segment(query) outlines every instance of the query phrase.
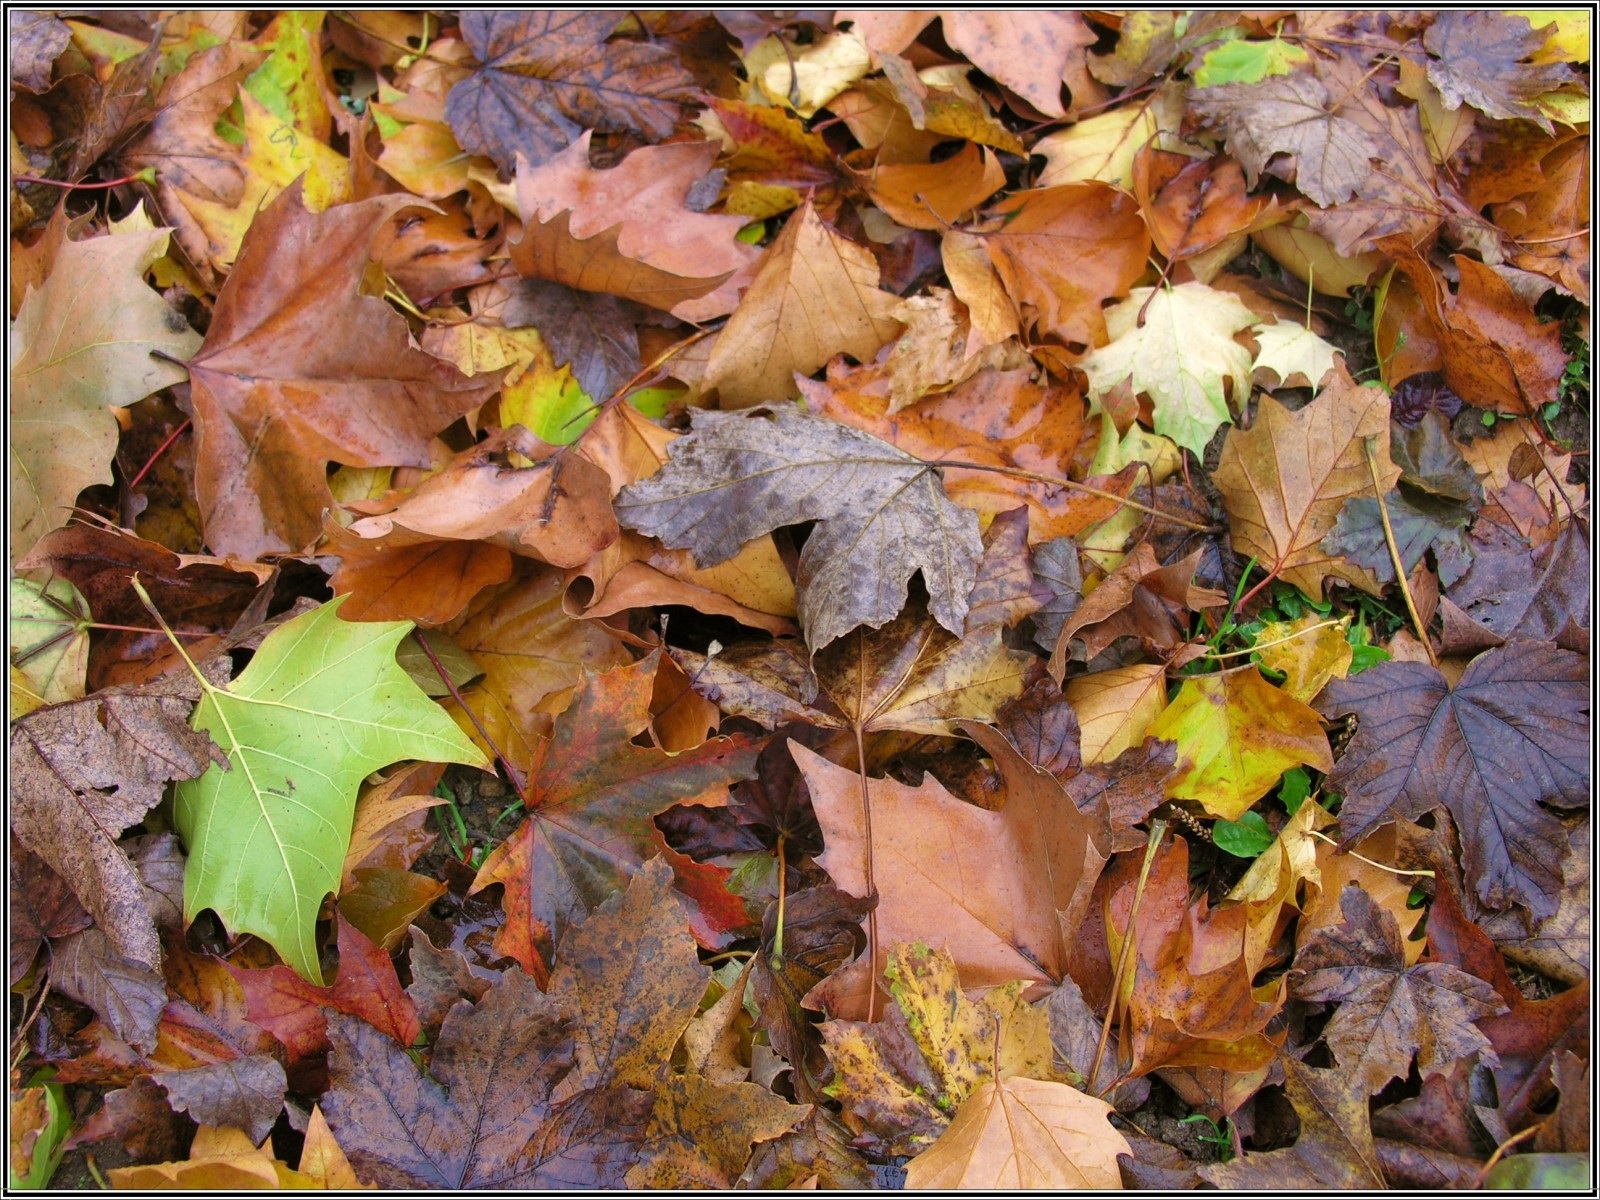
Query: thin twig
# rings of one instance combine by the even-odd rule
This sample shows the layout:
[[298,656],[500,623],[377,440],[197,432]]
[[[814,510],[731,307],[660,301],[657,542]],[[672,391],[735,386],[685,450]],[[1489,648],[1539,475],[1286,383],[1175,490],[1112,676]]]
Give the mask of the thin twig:
[[1287,636],[1235,651],[1211,653],[1205,656],[1210,659],[1220,659],[1248,655],[1263,649],[1285,644],[1312,633],[1340,624],[1345,618],[1336,618],[1327,620]]
[[[876,897],[874,875],[872,827],[870,797],[862,722],[858,719],[853,724],[858,756],[858,768],[863,816],[865,849],[864,864],[866,888],[869,896]],[[876,960],[878,942],[877,925],[877,905],[874,904],[867,917],[867,959],[869,966],[867,1023],[875,1022],[878,979]],[[863,671],[860,678],[864,681],[867,677]]]
[[1378,504],[1381,522],[1401,593],[1418,637],[1426,652],[1431,665],[1437,670],[1438,659],[1425,626],[1419,614],[1407,580],[1407,575],[1393,530],[1378,473],[1374,447],[1375,435],[1364,437],[1365,450],[1375,496]]
[[[1404,869],[1377,862],[1354,851],[1346,851],[1350,856],[1386,872],[1399,875],[1433,878],[1435,874],[1433,870],[1419,869]],[[1308,829],[1304,831],[1312,837],[1332,845],[1338,846],[1338,841],[1316,830]]]
[[458,705],[467,716],[506,772],[508,778],[525,810],[531,812],[532,808],[521,776],[485,729],[476,714],[465,701],[439,659],[432,650],[420,628],[413,628],[413,636]]

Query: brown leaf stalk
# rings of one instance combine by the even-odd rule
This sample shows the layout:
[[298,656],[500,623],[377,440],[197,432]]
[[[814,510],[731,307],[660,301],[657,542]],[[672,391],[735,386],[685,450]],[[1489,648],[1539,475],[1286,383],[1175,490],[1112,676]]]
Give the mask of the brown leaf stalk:
[[509,761],[498,745],[488,733],[475,713],[465,701],[444,667],[429,645],[421,629],[413,628],[413,636],[458,705],[471,721],[504,770],[524,809],[528,811],[532,809],[521,775]]
[[1136,936],[1137,919],[1154,858],[1169,825],[1165,818],[1156,818],[1152,822],[1147,839],[1146,851],[1130,910],[1128,922],[1112,983],[1110,999],[1093,1063],[1087,1078],[1091,1087],[1097,1078],[1116,1013],[1127,966]]
[[1003,465],[980,464],[961,460],[923,460],[930,467],[943,467],[991,472],[1074,490],[1115,502],[1122,506],[1147,514],[1156,519],[1198,532],[1207,533],[1215,532],[1214,527],[1191,522],[1108,491],[1062,477],[1043,474]]

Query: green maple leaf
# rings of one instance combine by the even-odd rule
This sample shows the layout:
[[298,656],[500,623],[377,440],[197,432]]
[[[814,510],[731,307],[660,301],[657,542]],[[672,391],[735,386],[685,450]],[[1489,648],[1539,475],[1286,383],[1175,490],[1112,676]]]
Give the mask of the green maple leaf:
[[404,759],[486,765],[486,759],[396,663],[394,650],[412,627],[411,621],[354,623],[338,619],[342,597],[286,622],[266,638],[245,671],[224,690],[201,679],[204,694],[192,717],[191,727],[208,733],[229,756],[230,770],[213,765],[201,778],[177,785],[175,823],[188,848],[184,902],[185,921],[212,908],[231,933],[252,932],[268,941],[291,967],[314,984],[322,982],[315,942],[315,921],[324,896],[336,889],[349,845],[358,786],[367,775]]

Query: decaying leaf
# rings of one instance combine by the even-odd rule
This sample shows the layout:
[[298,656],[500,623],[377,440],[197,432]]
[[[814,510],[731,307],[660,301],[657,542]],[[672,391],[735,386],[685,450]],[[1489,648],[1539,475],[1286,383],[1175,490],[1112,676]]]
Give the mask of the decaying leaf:
[[1448,807],[1461,833],[1466,872],[1480,898],[1493,908],[1516,902],[1538,917],[1554,913],[1567,837],[1560,821],[1542,805],[1571,809],[1589,804],[1590,763],[1581,747],[1588,737],[1589,715],[1582,657],[1545,644],[1517,641],[1476,658],[1452,690],[1438,672],[1425,664],[1391,662],[1327,687],[1318,706],[1326,714],[1357,712],[1361,724],[1329,781],[1346,799],[1340,815],[1346,844],[1397,816],[1413,820],[1436,807]]
[[1229,433],[1214,479],[1228,509],[1236,552],[1255,557],[1260,564],[1312,596],[1320,595],[1325,579],[1340,578],[1376,595],[1380,588],[1372,575],[1320,547],[1345,500],[1373,490],[1366,439],[1372,439],[1379,485],[1387,491],[1401,474],[1388,458],[1388,398],[1381,388],[1357,386],[1340,367],[1319,396],[1300,411],[1292,413],[1271,397],[1264,397],[1251,429]]
[[631,740],[649,724],[656,657],[583,679],[573,705],[557,720],[552,737],[538,741],[526,787],[536,803],[524,822],[483,861],[474,888],[505,884],[506,921],[494,938],[497,952],[514,958],[537,979],[547,979],[552,952],[567,930],[576,925],[654,853],[657,833],[649,819],[675,803],[724,804],[729,784],[752,774],[756,748],[747,737],[716,738],[674,756],[635,744]]
[[729,560],[745,542],[779,527],[809,520],[819,521],[801,556],[797,580],[800,614],[808,645],[815,651],[859,625],[882,626],[903,608],[910,573],[921,570],[935,620],[953,632],[961,632],[981,548],[975,515],[949,501],[932,466],[862,433],[789,407],[734,414],[700,412],[693,433],[672,443],[669,462],[657,475],[623,490],[616,503],[619,520],[672,546],[689,547],[702,567]]

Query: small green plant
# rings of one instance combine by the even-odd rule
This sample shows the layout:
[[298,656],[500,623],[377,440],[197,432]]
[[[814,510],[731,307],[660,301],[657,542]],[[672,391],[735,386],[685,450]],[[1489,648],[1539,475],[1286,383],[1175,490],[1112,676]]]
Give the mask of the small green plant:
[[473,858],[471,842],[465,819],[457,802],[454,791],[447,784],[441,783],[434,790],[434,795],[444,799],[446,804],[435,809],[435,818],[454,857],[461,861],[471,863]]
[[1201,1113],[1194,1113],[1179,1122],[1185,1124],[1205,1125],[1206,1129],[1196,1132],[1199,1140],[1217,1147],[1220,1161],[1226,1162],[1233,1160],[1233,1128],[1231,1118],[1227,1119],[1220,1125],[1208,1116]]

